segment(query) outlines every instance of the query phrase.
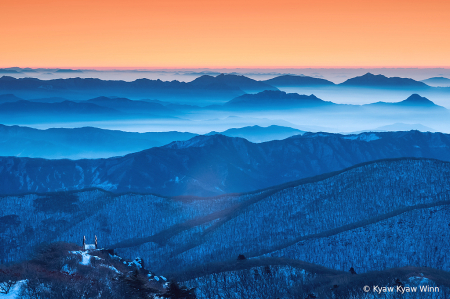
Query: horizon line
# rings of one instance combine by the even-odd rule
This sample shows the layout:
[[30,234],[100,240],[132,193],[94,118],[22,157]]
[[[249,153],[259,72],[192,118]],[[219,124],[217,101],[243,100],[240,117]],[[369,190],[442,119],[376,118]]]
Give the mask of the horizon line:
[[124,67],[106,66],[55,66],[0,66],[0,69],[11,69],[15,68],[24,69],[28,68],[31,69],[63,69],[86,70],[177,70],[204,69],[208,70],[223,69],[228,69],[232,70],[239,69],[294,69],[298,70],[303,69],[375,69],[450,69],[450,66],[234,66],[236,67],[228,66],[155,66],[151,67],[143,66],[128,66]]

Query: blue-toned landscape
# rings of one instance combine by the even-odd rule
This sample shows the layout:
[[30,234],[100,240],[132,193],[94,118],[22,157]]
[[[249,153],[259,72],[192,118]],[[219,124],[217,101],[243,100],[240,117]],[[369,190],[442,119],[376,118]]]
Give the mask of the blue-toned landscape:
[[[27,70],[16,69],[17,74],[0,77],[0,178],[1,296],[12,295],[27,298],[380,298],[445,298],[450,295],[450,263],[448,259],[450,215],[450,88],[425,84],[436,80],[419,80],[368,73],[350,78],[338,84],[326,79],[302,75],[282,74],[266,80],[234,73],[203,74],[189,81],[147,79],[113,80],[73,77],[71,72],[53,72],[71,76],[50,80],[38,78],[41,70],[35,70],[35,78],[18,75]],[[83,239],[94,242],[93,249],[84,249]],[[97,283],[88,288],[83,284],[89,280]],[[330,76],[331,70],[324,70],[324,76]],[[366,94],[358,103],[353,99]],[[99,78],[105,73],[96,70]]]
[[0,299],[450,299],[450,0],[319,0],[107,0],[3,0],[0,11]]

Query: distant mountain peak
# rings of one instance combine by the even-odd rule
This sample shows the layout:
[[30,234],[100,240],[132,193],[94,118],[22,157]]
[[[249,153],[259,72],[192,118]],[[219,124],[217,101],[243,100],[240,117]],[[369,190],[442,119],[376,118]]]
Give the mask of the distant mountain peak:
[[0,76],[0,80],[7,81],[16,80],[16,78],[9,76],[2,76],[1,78]]
[[189,83],[198,86],[208,86],[215,85],[219,84],[231,87],[238,88],[244,91],[248,91],[255,92],[266,90],[278,90],[278,89],[264,82],[255,80],[243,75],[227,74],[222,73],[214,77],[210,75],[203,75],[197,78]]
[[333,82],[320,78],[311,77],[302,75],[292,75],[286,74],[288,75],[282,75],[268,80],[262,81],[275,86],[329,86],[335,85]]
[[450,79],[443,77],[432,77],[421,81],[431,86],[438,87],[449,87],[450,85]]
[[255,106],[255,107],[263,105],[268,106],[280,107],[280,108],[288,106],[293,107],[299,106],[318,105],[328,104],[331,102],[326,102],[318,98],[314,94],[308,95],[301,95],[297,93],[287,93],[283,91],[275,90],[277,91],[270,90],[266,90],[255,94],[247,94],[237,97],[230,101],[225,104],[225,106]]
[[439,76],[441,77],[432,77],[428,79],[432,79],[445,80],[450,80],[450,79],[449,79],[445,77]]
[[376,87],[380,87],[401,88],[407,88],[420,87],[422,88],[429,87],[428,85],[422,82],[414,80],[410,78],[392,77],[387,77],[381,74],[375,75],[369,72],[363,75],[351,78],[340,84],[346,86]]
[[443,107],[435,104],[435,103],[428,99],[419,95],[420,94],[413,94],[406,99],[402,101],[393,103],[383,102],[378,102],[370,104],[365,105],[363,106],[370,107],[381,107],[402,108],[425,108],[438,109],[442,111],[446,111],[446,108]]
[[13,102],[15,102],[23,100],[23,99],[18,97],[13,94],[0,94],[0,103]]
[[419,105],[424,106],[422,105],[431,106],[436,106],[435,103],[428,99],[419,95],[420,94],[413,94],[410,96],[405,100],[399,103],[408,104]]

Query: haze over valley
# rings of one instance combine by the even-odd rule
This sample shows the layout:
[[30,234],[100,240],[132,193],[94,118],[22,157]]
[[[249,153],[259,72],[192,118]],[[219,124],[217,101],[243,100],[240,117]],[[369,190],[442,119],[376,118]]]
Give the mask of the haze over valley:
[[[163,77],[178,76],[186,81],[165,81],[156,79],[108,80],[126,74],[153,76],[162,72],[55,70],[48,76],[41,70],[9,69],[0,80],[0,238],[3,245],[0,249],[0,286],[19,299],[21,294],[60,297],[62,293],[79,294],[84,285],[76,281],[96,281],[96,286],[83,291],[89,299],[104,293],[107,298],[236,298],[308,298],[378,298],[376,292],[366,293],[363,286],[379,284],[417,288],[424,285],[439,292],[434,298],[446,298],[450,291],[450,267],[445,254],[449,232],[448,226],[450,142],[450,87],[440,87],[444,79],[421,80],[366,72],[339,82],[323,78],[333,74],[332,70],[323,70],[323,75],[307,76],[272,72],[265,74],[216,73],[202,70],[164,73]],[[85,235],[95,237],[95,245],[85,245]],[[98,74],[98,78],[82,78],[81,74]],[[37,78],[21,76],[34,72]],[[431,74],[437,70],[423,70],[423,74]]]

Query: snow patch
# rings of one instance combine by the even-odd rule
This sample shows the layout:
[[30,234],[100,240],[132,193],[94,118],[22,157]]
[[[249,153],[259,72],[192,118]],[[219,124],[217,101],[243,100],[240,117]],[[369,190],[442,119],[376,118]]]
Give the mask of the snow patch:
[[101,264],[101,266],[108,268],[114,272],[118,274],[122,274],[121,272],[114,267],[112,266]]
[[374,133],[366,133],[368,134],[362,133],[364,134],[354,135],[353,135],[342,137],[343,139],[352,140],[357,140],[364,141],[368,142],[376,140],[381,139],[379,136]]
[[94,258],[98,260],[100,260],[102,259],[96,256],[92,256],[87,253],[88,252],[82,251],[71,251],[70,253],[74,254],[81,255],[82,259],[82,262],[81,260],[80,264],[85,265],[90,265],[91,258]]
[[26,280],[20,280],[22,281],[18,281],[10,290],[7,294],[0,293],[0,298],[3,299],[19,299],[20,297],[19,298],[21,288],[26,282]]
[[92,186],[96,187],[106,190],[113,190],[117,189],[118,184],[113,184],[108,181],[105,181],[105,182],[98,184]]
[[[429,284],[430,282],[428,278],[421,276],[413,276],[409,278],[410,283],[413,283],[415,285],[420,285]],[[422,272],[421,275],[423,275]]]

